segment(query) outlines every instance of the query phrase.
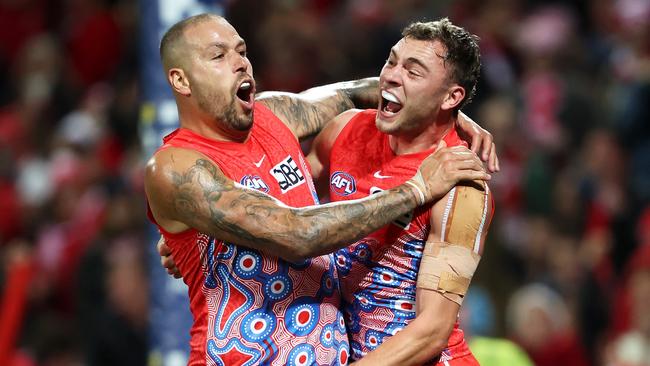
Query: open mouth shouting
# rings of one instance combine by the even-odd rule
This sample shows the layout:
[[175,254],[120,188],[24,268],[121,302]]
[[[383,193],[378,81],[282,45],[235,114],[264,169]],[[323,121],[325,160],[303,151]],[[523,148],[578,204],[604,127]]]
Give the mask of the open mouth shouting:
[[381,100],[380,113],[383,119],[391,119],[397,116],[403,106],[401,101],[392,93],[382,89],[381,94]]
[[241,80],[237,87],[235,95],[239,102],[245,110],[253,110],[255,86],[254,79],[246,78]]

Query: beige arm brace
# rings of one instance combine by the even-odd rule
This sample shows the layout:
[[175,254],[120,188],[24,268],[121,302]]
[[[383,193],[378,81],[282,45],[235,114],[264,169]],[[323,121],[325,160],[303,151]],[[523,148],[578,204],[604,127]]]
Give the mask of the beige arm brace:
[[441,219],[434,214],[433,220],[440,220],[438,224],[432,222],[432,230],[439,231],[440,235],[430,235],[424,249],[417,280],[417,287],[437,291],[447,298],[461,305],[482,255],[484,238],[492,216],[492,204],[488,187],[482,180],[479,184],[475,182],[470,185],[459,185],[450,191]]

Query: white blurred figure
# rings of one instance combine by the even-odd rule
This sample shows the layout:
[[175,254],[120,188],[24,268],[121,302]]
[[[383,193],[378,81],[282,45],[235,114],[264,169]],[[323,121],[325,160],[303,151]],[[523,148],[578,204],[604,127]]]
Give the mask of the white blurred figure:
[[650,246],[643,244],[635,254],[630,264],[631,272],[625,289],[630,300],[629,328],[605,347],[605,366],[650,366],[650,313],[647,308],[650,303]]
[[507,308],[507,324],[510,337],[523,347],[537,366],[550,366],[561,365],[584,366],[588,365],[583,349],[576,335],[572,316],[564,299],[557,293],[546,286],[538,283],[533,283],[520,288],[512,295]]

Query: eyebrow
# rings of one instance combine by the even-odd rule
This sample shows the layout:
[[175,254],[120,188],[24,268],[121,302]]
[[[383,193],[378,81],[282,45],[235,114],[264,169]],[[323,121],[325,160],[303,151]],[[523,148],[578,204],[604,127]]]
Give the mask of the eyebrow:
[[[208,45],[207,49],[214,47],[222,49],[226,49],[228,48],[228,44],[223,42],[216,42],[209,45]],[[238,48],[242,46],[246,46],[246,42],[242,39],[240,38],[234,48]]]
[[[409,64],[416,64],[420,66],[425,69],[425,71],[429,72],[430,71],[428,67],[420,60],[414,57],[410,57],[406,59],[406,63]],[[396,51],[392,48],[390,51],[390,52],[393,57],[397,57],[397,55]]]

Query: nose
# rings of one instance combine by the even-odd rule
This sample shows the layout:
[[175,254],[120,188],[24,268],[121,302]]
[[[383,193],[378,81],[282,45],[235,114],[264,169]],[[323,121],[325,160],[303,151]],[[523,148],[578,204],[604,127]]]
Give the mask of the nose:
[[383,83],[388,84],[392,86],[398,86],[401,84],[401,80],[399,68],[401,68],[397,65],[393,66],[387,66],[383,68],[381,73],[380,78]]
[[248,70],[249,64],[247,58],[243,56],[236,52],[234,53],[233,68],[234,72],[247,72]]

